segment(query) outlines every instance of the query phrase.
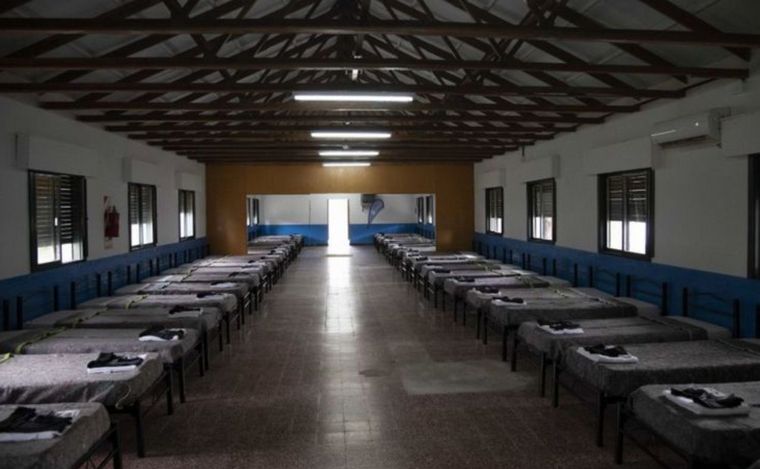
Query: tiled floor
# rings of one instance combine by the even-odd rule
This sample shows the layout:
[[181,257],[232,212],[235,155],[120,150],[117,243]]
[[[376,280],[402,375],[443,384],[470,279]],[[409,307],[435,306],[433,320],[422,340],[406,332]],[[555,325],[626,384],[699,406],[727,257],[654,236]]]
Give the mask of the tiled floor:
[[[134,458],[131,426],[125,421],[126,468],[359,468],[578,468],[589,469],[614,467],[610,448],[598,449],[593,443],[593,414],[590,407],[565,392],[561,409],[552,409],[547,400],[536,396],[536,365],[524,358],[521,372],[512,373],[500,362],[498,343],[484,347],[474,339],[474,329],[453,324],[450,314],[436,311],[371,248],[354,249],[352,257],[326,257],[322,248],[306,248],[264,302],[261,313],[239,335],[227,351],[212,358],[212,369],[206,377],[190,379],[188,400],[171,418],[154,411],[147,417],[149,456],[141,460]],[[624,468],[655,467],[651,460],[630,448]]]

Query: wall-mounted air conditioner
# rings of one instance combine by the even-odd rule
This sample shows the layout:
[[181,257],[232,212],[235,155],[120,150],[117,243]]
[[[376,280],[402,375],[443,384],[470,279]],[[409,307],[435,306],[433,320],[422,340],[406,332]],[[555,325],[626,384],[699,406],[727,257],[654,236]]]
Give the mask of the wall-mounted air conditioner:
[[653,142],[663,147],[669,147],[687,144],[705,143],[720,144],[721,140],[721,118],[730,115],[730,108],[716,108],[704,112],[659,123],[654,126],[650,136]]

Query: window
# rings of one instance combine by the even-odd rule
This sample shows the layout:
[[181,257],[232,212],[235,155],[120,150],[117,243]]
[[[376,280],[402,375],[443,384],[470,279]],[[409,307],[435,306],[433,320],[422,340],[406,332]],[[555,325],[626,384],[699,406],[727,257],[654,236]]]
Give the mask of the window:
[[653,172],[649,169],[628,172],[600,175],[599,180],[600,202],[600,250],[608,253],[625,255],[635,257],[651,258],[653,254]]
[[259,224],[259,199],[251,197],[246,197],[246,220],[247,226],[251,227]]
[[503,200],[503,187],[497,187],[495,188],[487,188],[485,193],[486,197],[486,232],[494,234],[503,234],[504,205]]
[[84,260],[87,254],[86,231],[86,182],[84,177],[78,176],[29,171],[31,264],[32,271]]
[[130,249],[138,249],[156,244],[156,230],[157,226],[156,217],[156,186],[148,185],[129,183],[128,204],[129,232]]
[[428,224],[433,224],[434,215],[433,206],[433,196],[431,195],[425,197],[425,222]]
[[190,239],[195,237],[195,192],[187,190],[179,190],[179,234],[180,240]]
[[417,223],[419,224],[423,224],[425,219],[425,214],[424,197],[417,197],[416,201],[417,205]]
[[748,272],[750,277],[755,278],[760,278],[760,154],[749,156],[749,186],[750,190],[749,211],[749,259]]
[[556,241],[556,188],[554,179],[548,179],[532,182],[527,184],[528,200],[528,234],[529,240],[535,241],[548,242],[552,243]]

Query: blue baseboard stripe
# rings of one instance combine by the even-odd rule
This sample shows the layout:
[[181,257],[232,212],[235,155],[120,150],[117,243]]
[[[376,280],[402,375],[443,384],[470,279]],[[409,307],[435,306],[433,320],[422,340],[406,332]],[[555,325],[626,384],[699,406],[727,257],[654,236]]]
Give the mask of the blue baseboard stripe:
[[203,238],[143,249],[123,254],[66,265],[57,268],[11,278],[0,281],[0,303],[2,307],[2,331],[20,327],[23,322],[53,311],[72,307],[79,303],[108,293],[122,286],[129,284],[178,264],[191,261],[206,255],[208,251],[208,244],[206,238]]
[[[309,246],[323,246],[328,244],[328,225],[324,224],[279,224],[275,225],[259,225],[248,230],[249,240],[256,236],[275,235],[298,234],[304,235],[304,245]],[[374,234],[381,232],[388,233],[399,233],[420,232],[421,225],[413,223],[374,223],[370,225],[364,224],[349,224],[349,237],[351,245],[372,245]],[[424,225],[427,231],[434,233],[434,227],[430,225]]]
[[475,232],[473,240],[473,250],[488,257],[523,266],[527,269],[558,276],[581,286],[593,286],[612,294],[635,297],[646,301],[658,303],[664,297],[663,307],[668,314],[685,315],[734,329],[738,323],[741,337],[760,337],[760,282],[756,280],[590,252],[551,245],[534,243]]

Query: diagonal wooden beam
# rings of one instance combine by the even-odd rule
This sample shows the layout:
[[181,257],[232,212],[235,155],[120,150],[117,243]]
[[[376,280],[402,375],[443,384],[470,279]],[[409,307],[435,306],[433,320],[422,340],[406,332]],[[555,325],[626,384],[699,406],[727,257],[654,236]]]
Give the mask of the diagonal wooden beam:
[[621,29],[585,29],[581,28],[502,25],[484,25],[471,23],[402,21],[370,21],[366,22],[290,20],[276,22],[256,19],[181,20],[161,19],[127,19],[99,20],[75,18],[0,18],[0,33],[5,36],[23,34],[107,34],[129,35],[144,34],[242,34],[259,33],[351,35],[364,34],[383,34],[509,38],[562,40],[592,42],[605,42],[629,44],[656,43],[687,45],[760,48],[760,35],[703,31],[698,32],[667,30]]
[[[696,32],[717,33],[721,31],[693,14],[667,0],[639,0],[644,4],[682,25]],[[738,48],[728,47],[725,49],[745,61],[749,61],[751,57],[751,50],[744,48]]]

